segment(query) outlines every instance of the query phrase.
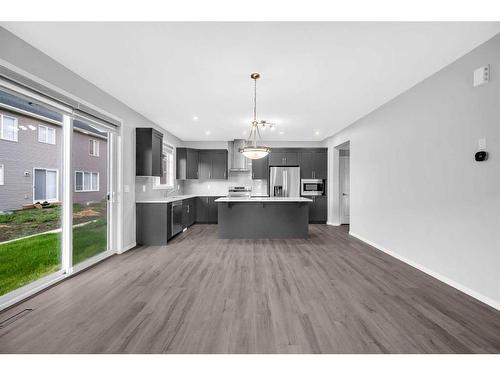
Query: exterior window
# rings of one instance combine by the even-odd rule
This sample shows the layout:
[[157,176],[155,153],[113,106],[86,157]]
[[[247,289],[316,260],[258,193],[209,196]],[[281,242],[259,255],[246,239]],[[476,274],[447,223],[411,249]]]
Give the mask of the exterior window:
[[163,146],[162,167],[163,171],[163,175],[160,177],[155,177],[154,188],[159,189],[174,189],[174,151],[173,147],[169,145],[164,143]]
[[100,142],[92,139],[90,140],[89,141],[89,154],[92,156],[99,157],[99,148]]
[[2,164],[0,164],[0,185],[4,185],[4,165]]
[[38,125],[38,141],[42,143],[52,144],[56,145],[56,130],[53,128],[42,125]]
[[99,172],[93,172],[75,171],[75,192],[86,192],[99,191]]
[[18,142],[18,133],[17,118],[5,115],[0,115],[0,138],[4,140],[14,141]]

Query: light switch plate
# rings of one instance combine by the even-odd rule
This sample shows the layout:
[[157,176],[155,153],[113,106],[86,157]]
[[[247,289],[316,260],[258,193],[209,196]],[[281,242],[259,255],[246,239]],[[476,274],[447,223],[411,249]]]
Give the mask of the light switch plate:
[[473,76],[473,86],[475,87],[488,83],[490,79],[490,67],[489,65],[485,65],[475,70]]

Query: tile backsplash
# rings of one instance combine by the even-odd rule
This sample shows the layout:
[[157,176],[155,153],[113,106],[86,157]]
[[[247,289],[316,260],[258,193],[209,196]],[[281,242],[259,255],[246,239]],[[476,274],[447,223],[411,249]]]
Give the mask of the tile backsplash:
[[146,200],[164,199],[169,196],[179,195],[184,194],[226,196],[230,186],[251,186],[252,190],[252,195],[267,195],[267,180],[252,180],[250,172],[229,172],[229,176],[227,180],[176,180],[174,190],[154,189],[154,185],[155,177],[136,177],[135,196],[137,201]]
[[184,194],[207,195],[216,195],[224,196],[228,194],[228,190],[230,186],[250,186],[252,189],[252,195],[267,195],[267,180],[252,180],[250,172],[230,172],[227,180],[190,180],[180,181],[182,188]]

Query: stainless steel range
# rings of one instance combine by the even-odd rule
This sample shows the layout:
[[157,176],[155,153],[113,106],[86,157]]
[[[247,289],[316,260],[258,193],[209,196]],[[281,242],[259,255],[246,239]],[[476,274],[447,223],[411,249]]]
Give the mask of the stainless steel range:
[[230,186],[229,189],[228,196],[231,197],[246,197],[250,198],[251,196],[251,187],[243,186]]

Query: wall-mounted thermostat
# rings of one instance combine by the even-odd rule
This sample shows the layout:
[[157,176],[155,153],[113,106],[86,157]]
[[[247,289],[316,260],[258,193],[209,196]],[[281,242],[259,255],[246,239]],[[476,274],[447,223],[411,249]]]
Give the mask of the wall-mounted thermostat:
[[475,70],[473,76],[473,86],[475,87],[488,83],[490,79],[490,65],[485,65]]

